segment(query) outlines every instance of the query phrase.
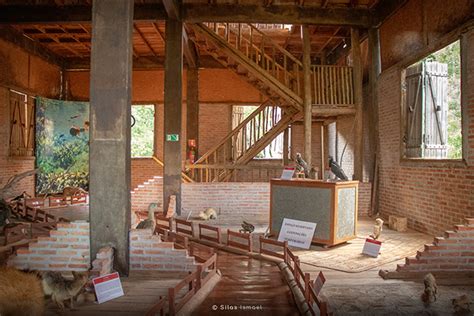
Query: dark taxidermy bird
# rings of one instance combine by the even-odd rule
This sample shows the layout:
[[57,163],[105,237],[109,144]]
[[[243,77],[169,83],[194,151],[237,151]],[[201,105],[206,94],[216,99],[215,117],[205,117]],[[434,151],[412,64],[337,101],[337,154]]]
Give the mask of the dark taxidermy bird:
[[239,230],[240,233],[244,232],[245,233],[251,233],[255,230],[255,226],[245,221],[243,221],[242,225],[241,223],[242,229]]
[[303,171],[305,175],[305,178],[309,178],[310,176],[310,169],[308,165],[304,159],[302,157],[300,153],[296,153],[296,160],[295,158],[296,166],[296,170],[299,172]]
[[152,229],[153,232],[155,229],[156,224],[155,217],[155,212],[159,207],[159,203],[150,203],[148,207],[148,217],[147,219],[142,221],[138,224],[136,228],[139,229]]
[[348,178],[341,167],[339,165],[330,155],[329,158],[329,163],[331,171],[336,175],[336,177],[342,180],[348,180]]

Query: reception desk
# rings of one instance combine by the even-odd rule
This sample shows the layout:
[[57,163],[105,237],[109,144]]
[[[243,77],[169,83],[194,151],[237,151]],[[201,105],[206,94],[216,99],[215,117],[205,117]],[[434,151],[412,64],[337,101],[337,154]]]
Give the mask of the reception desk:
[[328,182],[305,179],[294,179],[290,180],[272,179],[271,182],[270,225],[270,233],[278,235],[280,229],[284,218],[292,219],[317,223],[316,229],[313,238],[313,242],[330,246],[345,242],[356,237],[358,201],[358,181],[350,181]]

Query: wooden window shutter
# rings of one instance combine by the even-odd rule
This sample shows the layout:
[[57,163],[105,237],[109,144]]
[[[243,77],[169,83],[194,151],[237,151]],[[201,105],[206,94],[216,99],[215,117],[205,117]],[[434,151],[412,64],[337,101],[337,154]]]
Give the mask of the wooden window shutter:
[[405,133],[404,137],[405,145],[405,157],[412,158],[422,157],[423,150],[422,149],[423,144],[422,121],[423,103],[422,105],[423,75],[423,63],[418,63],[406,69],[406,75],[405,79],[406,89],[405,116],[406,120],[405,125]]
[[18,93],[14,91],[10,91],[9,97],[10,99],[10,137],[9,144],[11,156],[34,156],[34,128],[35,112],[34,99],[24,94]]

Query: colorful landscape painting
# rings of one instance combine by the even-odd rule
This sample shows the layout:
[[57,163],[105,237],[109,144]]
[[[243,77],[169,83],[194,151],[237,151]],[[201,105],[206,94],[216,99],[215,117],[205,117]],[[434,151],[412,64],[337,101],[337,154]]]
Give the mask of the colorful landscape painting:
[[88,191],[89,175],[89,103],[85,102],[67,101],[38,98],[36,106],[36,165],[39,170],[37,174],[36,183],[36,194],[48,194],[62,192],[63,188],[69,186],[80,187]]

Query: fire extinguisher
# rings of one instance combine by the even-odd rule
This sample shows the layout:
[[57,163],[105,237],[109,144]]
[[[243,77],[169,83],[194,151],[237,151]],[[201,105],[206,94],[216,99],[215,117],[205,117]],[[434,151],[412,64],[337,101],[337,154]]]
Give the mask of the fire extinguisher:
[[194,139],[189,139],[188,142],[188,159],[190,163],[194,163],[196,158],[196,154],[197,150],[196,145],[196,140]]

